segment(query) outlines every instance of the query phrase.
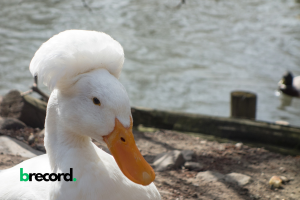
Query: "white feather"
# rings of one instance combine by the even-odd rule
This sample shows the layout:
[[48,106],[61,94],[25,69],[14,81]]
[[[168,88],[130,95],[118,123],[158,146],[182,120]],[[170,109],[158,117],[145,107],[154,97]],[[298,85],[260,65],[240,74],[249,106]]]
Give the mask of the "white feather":
[[33,76],[38,75],[38,78],[52,91],[55,87],[60,88],[67,88],[76,80],[74,79],[77,75],[97,69],[104,68],[117,78],[119,77],[124,61],[124,52],[121,45],[107,34],[101,32],[78,30],[69,30],[60,33],[54,36],[44,43],[35,54],[30,64],[30,71]]

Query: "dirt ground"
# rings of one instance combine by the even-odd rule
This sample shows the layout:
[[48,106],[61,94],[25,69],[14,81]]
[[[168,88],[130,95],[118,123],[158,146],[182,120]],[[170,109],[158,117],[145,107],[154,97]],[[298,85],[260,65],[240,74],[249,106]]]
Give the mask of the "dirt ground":
[[[214,141],[209,141],[200,135],[199,137],[192,135],[173,131],[163,130],[150,130],[143,129],[143,131],[134,131],[136,142],[142,154],[146,156],[148,161],[151,162],[157,154],[170,150],[193,150],[195,154],[193,161],[198,162],[204,165],[203,171],[215,171],[224,174],[233,172],[245,174],[251,177],[251,182],[242,187],[235,184],[221,181],[209,182],[194,181],[198,172],[194,171],[189,171],[183,168],[164,172],[156,172],[156,178],[155,183],[161,194],[163,200],[192,200],[196,199],[215,200],[240,200],[261,199],[300,200],[300,156],[295,157],[282,155],[270,152],[262,148],[251,148],[245,145],[241,148],[237,148],[234,143],[221,143]],[[27,129],[17,133],[11,132],[6,132],[6,134],[14,137],[18,136],[18,138],[26,143],[31,131],[36,136],[34,142],[30,145],[35,148],[42,143],[41,135],[38,134],[39,130],[33,129]],[[19,156],[9,155],[4,155],[0,153],[0,169],[8,168],[21,162],[26,159]],[[268,183],[270,178],[275,175],[286,177],[289,181],[279,189],[271,189]],[[104,147],[102,144],[96,142],[97,146]]]

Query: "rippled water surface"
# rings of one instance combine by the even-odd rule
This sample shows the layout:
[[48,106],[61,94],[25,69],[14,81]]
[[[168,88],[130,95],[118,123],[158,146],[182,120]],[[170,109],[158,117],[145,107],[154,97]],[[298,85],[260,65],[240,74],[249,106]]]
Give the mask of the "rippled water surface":
[[121,43],[124,47],[126,59],[122,75],[120,79],[127,89],[132,105],[220,116],[230,116],[230,92],[234,90],[245,90],[255,92],[258,96],[257,119],[268,121],[284,120],[300,127],[300,99],[289,99],[275,95],[277,84],[285,70],[290,70],[296,75],[300,75],[300,5],[291,0],[186,0],[186,4],[178,8],[179,0],[101,0],[86,0],[87,7],[79,0],[68,1],[50,0],[39,1],[27,0],[0,1],[0,94],[4,94],[10,89],[17,89],[26,91],[33,80],[28,69],[30,61],[38,47],[51,36],[67,29],[86,29],[106,32]]

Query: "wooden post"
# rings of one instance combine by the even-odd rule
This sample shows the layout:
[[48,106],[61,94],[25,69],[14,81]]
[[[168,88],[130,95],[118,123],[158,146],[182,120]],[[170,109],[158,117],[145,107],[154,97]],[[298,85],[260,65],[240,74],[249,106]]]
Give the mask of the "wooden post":
[[231,92],[231,117],[235,118],[239,118],[255,120],[256,116],[256,105],[257,97],[255,93],[248,92],[242,91],[235,91]]

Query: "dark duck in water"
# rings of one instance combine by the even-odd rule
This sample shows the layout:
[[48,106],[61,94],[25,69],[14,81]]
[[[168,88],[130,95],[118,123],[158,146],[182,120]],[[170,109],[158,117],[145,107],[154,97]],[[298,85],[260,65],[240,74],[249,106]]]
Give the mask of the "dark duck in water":
[[278,89],[284,93],[284,94],[295,97],[300,97],[300,76],[294,77],[292,73],[291,72],[287,72],[287,74],[286,72],[280,81],[279,81],[278,85]]

